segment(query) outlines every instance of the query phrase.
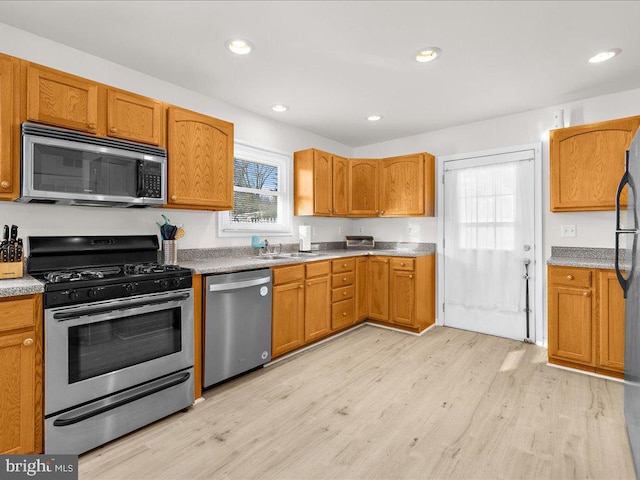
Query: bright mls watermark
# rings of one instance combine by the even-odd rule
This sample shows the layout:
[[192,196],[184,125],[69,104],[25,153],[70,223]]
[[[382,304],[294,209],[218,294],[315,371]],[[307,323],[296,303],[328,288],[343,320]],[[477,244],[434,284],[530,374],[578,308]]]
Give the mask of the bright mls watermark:
[[51,480],[78,480],[78,455],[0,455],[0,480],[44,479]]

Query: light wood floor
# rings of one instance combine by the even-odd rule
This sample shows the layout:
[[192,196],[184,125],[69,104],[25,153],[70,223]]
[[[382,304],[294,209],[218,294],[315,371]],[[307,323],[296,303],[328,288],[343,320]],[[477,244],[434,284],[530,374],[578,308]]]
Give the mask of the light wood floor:
[[179,413],[80,457],[80,479],[397,479],[630,479],[635,477],[624,424],[623,384],[545,366],[547,351],[537,346],[443,327],[434,328],[421,337],[365,326],[333,341],[204,393],[206,401],[184,413]]

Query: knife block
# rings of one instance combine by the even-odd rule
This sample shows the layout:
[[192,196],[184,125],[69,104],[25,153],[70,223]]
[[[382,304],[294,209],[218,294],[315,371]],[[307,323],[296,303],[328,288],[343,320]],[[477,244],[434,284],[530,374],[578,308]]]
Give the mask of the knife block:
[[23,277],[23,271],[24,269],[22,260],[19,262],[10,262],[8,263],[0,262],[0,279],[8,279],[19,278]]

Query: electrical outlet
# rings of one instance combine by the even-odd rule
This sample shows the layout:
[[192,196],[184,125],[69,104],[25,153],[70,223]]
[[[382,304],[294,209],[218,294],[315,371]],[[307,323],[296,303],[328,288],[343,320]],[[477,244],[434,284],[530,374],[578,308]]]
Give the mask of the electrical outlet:
[[576,225],[561,225],[561,237],[575,237],[577,236],[576,231]]
[[362,226],[358,226],[356,229],[356,233],[359,234],[364,234],[364,227]]

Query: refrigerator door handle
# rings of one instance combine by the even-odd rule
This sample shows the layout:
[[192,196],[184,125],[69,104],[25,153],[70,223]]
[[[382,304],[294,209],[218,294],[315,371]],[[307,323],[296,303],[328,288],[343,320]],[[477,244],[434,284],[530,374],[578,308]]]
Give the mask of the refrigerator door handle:
[[621,210],[620,207],[620,200],[622,191],[627,184],[629,184],[629,172],[625,171],[624,175],[622,177],[618,186],[615,200],[616,216],[616,230],[621,230],[620,219]]
[[620,236],[624,232],[615,232],[615,270],[617,278],[621,287],[623,291],[624,298],[626,299],[627,295],[628,283],[628,279],[624,278],[620,269],[619,260],[620,260],[619,255],[620,251],[619,246],[619,240]]

